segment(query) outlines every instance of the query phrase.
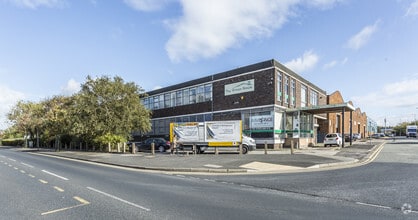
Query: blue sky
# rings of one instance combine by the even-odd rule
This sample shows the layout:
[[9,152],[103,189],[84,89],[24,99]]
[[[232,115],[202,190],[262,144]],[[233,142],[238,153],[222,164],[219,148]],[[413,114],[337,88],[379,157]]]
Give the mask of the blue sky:
[[59,0],[0,0],[0,129],[7,127],[5,115],[17,100],[39,101],[55,95],[68,95],[78,91],[80,83],[85,82],[86,76],[119,75],[126,81],[134,82],[147,91],[270,59],[275,59],[289,67],[303,77],[330,93],[339,90],[346,101],[351,101],[383,126],[385,117],[390,126],[405,121],[411,121],[418,117],[418,0],[241,0]]

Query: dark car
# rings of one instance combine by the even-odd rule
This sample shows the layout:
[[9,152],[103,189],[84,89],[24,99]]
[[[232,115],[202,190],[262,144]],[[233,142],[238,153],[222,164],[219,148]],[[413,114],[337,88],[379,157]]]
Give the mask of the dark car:
[[138,146],[138,151],[151,151],[151,144],[154,143],[155,149],[155,151],[164,152],[169,149],[170,149],[170,142],[165,140],[164,138],[149,138],[142,142],[142,144]]

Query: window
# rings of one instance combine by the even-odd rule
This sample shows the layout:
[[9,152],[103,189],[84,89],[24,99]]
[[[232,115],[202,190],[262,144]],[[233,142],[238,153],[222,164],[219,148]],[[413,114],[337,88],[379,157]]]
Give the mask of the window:
[[190,88],[189,97],[190,95],[189,100],[190,104],[192,104],[196,103],[196,88],[194,87],[192,88]]
[[318,105],[318,93],[312,90],[310,92],[310,103],[313,107],[314,106]]
[[171,101],[171,105],[169,106],[174,107],[176,106],[176,93],[175,92],[171,92],[170,95],[171,99],[170,97]]
[[159,108],[164,108],[164,96],[162,93],[159,97]]
[[296,83],[294,79],[292,79],[291,82],[291,92],[292,90],[291,99],[291,104],[294,106],[296,106]]
[[149,104],[149,98],[145,98],[141,99],[142,104],[143,104],[146,109],[150,109]]
[[164,107],[167,108],[171,107],[171,98],[170,93],[166,93],[165,95],[164,93],[164,99],[165,103]]
[[197,102],[203,102],[204,100],[204,86],[202,85],[198,87],[197,88],[197,95],[196,93],[197,97]]
[[149,109],[152,110],[154,109],[154,102],[153,99],[154,101],[153,97],[149,97]]
[[281,102],[282,100],[282,73],[280,72],[278,72],[277,79],[277,101]]
[[181,106],[182,104],[182,94],[183,94],[181,90],[179,91],[177,91],[176,94],[176,106]]
[[183,92],[183,100],[182,104],[184,105],[188,105],[189,103],[189,89],[184,89]]
[[289,77],[287,76],[285,76],[285,104],[288,104],[289,102]]
[[205,95],[205,101],[211,101],[212,99],[212,84],[209,84],[205,85],[204,91]]
[[159,96],[153,96],[154,105],[153,109],[159,109]]
[[301,87],[301,107],[306,107],[307,101],[307,87],[303,85]]

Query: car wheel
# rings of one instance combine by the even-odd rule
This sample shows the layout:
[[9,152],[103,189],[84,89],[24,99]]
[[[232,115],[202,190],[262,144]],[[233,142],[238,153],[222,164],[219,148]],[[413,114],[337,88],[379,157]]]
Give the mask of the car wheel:
[[324,147],[327,147],[327,144],[324,144]]
[[159,148],[158,148],[160,153],[166,152],[165,151],[165,150],[164,146],[159,146]]

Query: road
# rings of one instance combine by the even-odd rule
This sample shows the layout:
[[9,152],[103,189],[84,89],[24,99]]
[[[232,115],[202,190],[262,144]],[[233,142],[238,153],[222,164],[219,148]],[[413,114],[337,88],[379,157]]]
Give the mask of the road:
[[287,174],[207,176],[151,173],[56,158],[15,151],[11,149],[0,148],[0,219],[418,219],[418,141],[409,142],[405,140],[387,143],[375,161],[363,166],[344,169],[315,172]]

